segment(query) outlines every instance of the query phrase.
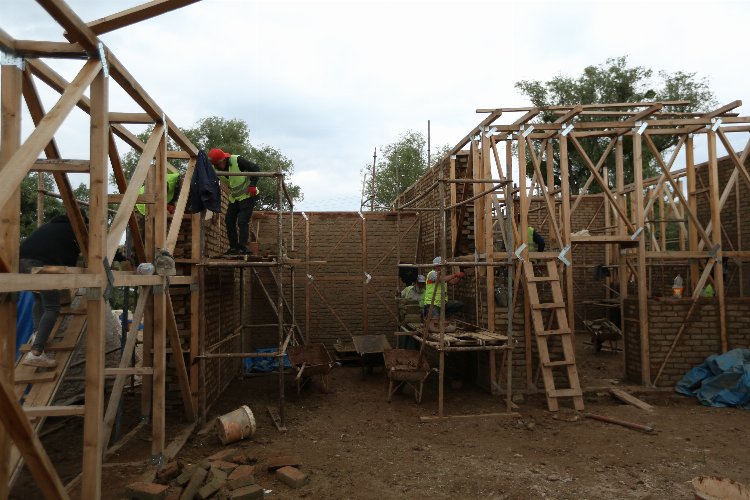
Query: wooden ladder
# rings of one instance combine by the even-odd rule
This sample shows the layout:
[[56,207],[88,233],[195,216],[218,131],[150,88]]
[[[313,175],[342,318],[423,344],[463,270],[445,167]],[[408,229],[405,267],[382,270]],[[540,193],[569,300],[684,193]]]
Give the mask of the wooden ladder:
[[[50,407],[71,363],[74,351],[81,339],[87,323],[86,304],[84,297],[77,292],[71,304],[63,307],[44,350],[55,353],[56,367],[47,369],[22,364],[23,358],[30,349],[30,344],[23,344],[20,349],[21,355],[17,361],[14,375],[15,393],[29,417],[33,429],[38,433],[45,420],[46,412],[50,415],[59,414],[59,407]],[[20,471],[22,463],[20,452],[14,444],[11,453],[9,467],[11,474],[11,483],[16,479]],[[82,407],[69,407],[72,413],[82,414]]]
[[[575,351],[572,332],[568,322],[565,303],[556,263],[554,259],[546,259],[540,263],[536,263],[538,268],[547,267],[547,276],[536,276],[534,270],[534,263],[527,261],[523,262],[525,290],[529,299],[532,324],[536,339],[540,362],[540,368],[543,378],[549,411],[558,411],[558,398],[572,397],[575,409],[579,411],[585,409],[575,359]],[[537,287],[537,283],[548,283],[551,288],[553,302],[545,303],[540,303],[539,295]],[[562,348],[562,359],[550,360],[549,343],[552,338],[559,338]],[[555,369],[565,369],[570,388],[556,388],[554,377]],[[543,315],[544,311],[550,311],[549,321],[545,324]]]

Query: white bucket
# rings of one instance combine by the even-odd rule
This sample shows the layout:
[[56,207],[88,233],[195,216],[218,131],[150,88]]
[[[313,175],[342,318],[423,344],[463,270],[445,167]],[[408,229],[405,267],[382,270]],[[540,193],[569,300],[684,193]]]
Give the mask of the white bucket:
[[252,411],[244,405],[239,408],[231,412],[217,418],[216,425],[217,434],[220,440],[224,445],[253,436],[256,430],[256,423]]

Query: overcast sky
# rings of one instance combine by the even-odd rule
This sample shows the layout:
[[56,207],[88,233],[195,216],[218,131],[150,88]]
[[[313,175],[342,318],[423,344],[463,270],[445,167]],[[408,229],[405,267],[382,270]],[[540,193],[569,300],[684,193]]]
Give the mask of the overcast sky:
[[[433,145],[455,144],[482,119],[476,108],[525,106],[530,104],[513,86],[522,79],[546,80],[559,74],[579,75],[585,66],[602,63],[609,57],[628,55],[630,64],[647,66],[655,70],[694,72],[708,80],[721,105],[737,99],[747,102],[739,111],[749,114],[746,26],[750,25],[750,3],[744,0],[556,1],[471,2],[399,1],[297,1],[206,0],[102,36],[107,45],[164,111],[181,127],[188,128],[207,115],[247,121],[253,145],[268,144],[294,161],[293,183],[300,185],[305,195],[300,210],[358,210],[363,168],[372,162],[373,149],[392,143],[406,130],[426,131],[430,119]],[[14,38],[63,41],[61,28],[33,0],[4,0],[0,15],[0,26]],[[88,158],[88,124],[79,112],[55,136],[65,158]],[[69,0],[69,4],[86,23],[145,2],[146,0]],[[111,111],[140,111],[132,101],[113,87]],[[65,77],[71,80],[82,63],[46,60]],[[54,102],[50,93],[47,110]]]

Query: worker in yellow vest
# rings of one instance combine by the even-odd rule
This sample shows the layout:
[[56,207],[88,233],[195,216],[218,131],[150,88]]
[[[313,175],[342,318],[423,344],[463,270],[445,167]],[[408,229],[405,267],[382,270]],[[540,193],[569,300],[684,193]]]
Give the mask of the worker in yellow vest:
[[527,226],[527,238],[529,250],[531,252],[543,252],[545,248],[545,241],[543,237],[531,226]]
[[226,228],[229,245],[228,255],[238,255],[250,253],[246,245],[249,239],[249,225],[259,192],[257,188],[258,176],[221,176],[221,171],[236,172],[259,172],[261,168],[253,162],[241,156],[225,153],[222,149],[214,148],[209,151],[208,157],[220,177],[221,182],[229,187],[229,203],[225,218]]
[[[167,209],[170,214],[174,214],[175,208],[175,203],[178,199],[181,188],[182,178],[180,172],[168,173],[166,177],[167,185]],[[136,204],[136,208],[142,215],[146,215],[147,211],[147,208],[145,204]],[[139,189],[139,194],[143,194],[145,191],[145,187],[143,186]]]
[[432,305],[432,318],[439,317],[441,308],[444,300],[446,315],[452,315],[463,310],[463,302],[455,300],[448,300],[447,295],[447,283],[456,284],[466,275],[462,272],[458,272],[450,275],[444,275],[440,280],[439,271],[445,261],[439,256],[432,261],[435,268],[427,274],[426,279],[425,291],[421,301],[423,317],[427,317]]

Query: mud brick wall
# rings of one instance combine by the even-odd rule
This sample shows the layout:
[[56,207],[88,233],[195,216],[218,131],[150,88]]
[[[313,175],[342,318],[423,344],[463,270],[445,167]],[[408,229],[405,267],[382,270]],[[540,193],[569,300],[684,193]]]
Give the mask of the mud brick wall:
[[[288,308],[284,309],[284,323],[289,324],[293,305],[295,319],[303,336],[309,336],[308,342],[322,342],[330,348],[336,343],[350,341],[350,335],[366,334],[387,334],[391,345],[395,345],[393,334],[398,328],[398,308],[394,298],[403,286],[398,278],[397,257],[404,261],[413,262],[416,249],[418,224],[416,214],[402,214],[399,221],[397,215],[391,212],[363,212],[364,222],[357,212],[315,212],[306,214],[309,219],[308,248],[306,249],[306,222],[301,213],[294,213],[293,220],[287,212],[283,217],[284,254],[300,263],[293,270],[285,267],[281,274],[281,282]],[[278,331],[274,309],[277,298],[276,280],[279,272],[276,268],[257,267],[244,271],[250,325],[274,325],[248,328],[245,336],[247,349],[278,346]],[[277,250],[277,215],[270,212],[256,212],[253,217],[253,224],[258,230],[258,242],[262,253],[273,255]],[[363,252],[363,222],[366,234],[366,260]],[[366,303],[367,319],[365,324],[363,310]],[[304,263],[308,258],[312,263],[307,267]]]
[[[723,228],[722,235],[722,251],[750,250],[750,189],[741,174],[720,215]],[[745,296],[750,295],[750,262],[743,263],[730,258],[725,286],[726,296]],[[721,195],[734,169],[734,164],[728,156],[718,159],[719,194]],[[708,192],[697,195],[698,209],[698,217],[704,227],[710,220],[710,214]],[[708,167],[705,163],[696,166],[696,188],[700,190],[709,187]],[[750,168],[750,160],[745,163],[746,168]]]
[[[684,376],[690,369],[704,361],[706,357],[721,352],[721,343],[719,329],[718,298],[700,298],[692,317],[681,336],[658,381],[658,386],[672,386]],[[692,301],[688,299],[651,300],[648,305],[649,323],[649,343],[652,380],[656,376],[677,333],[690,307]],[[750,345],[750,298],[727,297],[726,302],[726,315],[729,349],[746,348]],[[640,340],[638,323],[631,321],[625,321],[626,373],[629,380],[640,384],[641,371]],[[637,318],[638,304],[636,299],[627,299],[625,305],[626,317]]]
[[[204,277],[202,318],[205,318],[205,345],[207,349],[214,344],[232,335],[241,326],[240,270],[232,268],[206,268]],[[190,342],[191,336],[200,334],[191,330],[191,308],[189,286],[171,286],[170,290],[180,341],[189,375],[191,363]],[[240,371],[241,361],[237,359],[211,359],[206,362],[205,386],[206,390],[206,404],[209,408],[230,382]],[[214,214],[214,219],[210,221],[202,221],[203,237],[201,255],[210,258],[223,253],[228,247],[223,216],[226,210],[227,199],[225,195],[222,200],[223,208],[222,214]],[[192,233],[191,217],[186,215],[183,220],[174,253],[177,264],[178,275],[190,275],[191,266],[199,262],[201,256],[191,256],[192,239],[202,237]],[[173,414],[179,414],[183,409],[179,384],[175,370],[175,362],[168,348],[167,394],[166,401],[168,410]],[[240,345],[238,336],[236,339],[225,343],[213,352],[239,352]]]

